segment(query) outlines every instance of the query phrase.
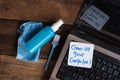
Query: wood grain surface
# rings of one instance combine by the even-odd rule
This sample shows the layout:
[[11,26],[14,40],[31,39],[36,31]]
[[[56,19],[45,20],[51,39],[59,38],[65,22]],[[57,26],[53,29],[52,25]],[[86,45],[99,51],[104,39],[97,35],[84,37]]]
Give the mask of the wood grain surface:
[[83,0],[0,0],[0,18],[12,19],[21,20],[32,20],[46,22],[53,22],[59,19],[60,18],[62,18],[65,22],[65,24],[73,24],[77,14],[79,10]]
[[40,60],[36,63],[30,62],[26,62],[18,60],[16,60],[16,58],[12,56],[2,55],[0,55],[0,80],[49,80],[50,74],[51,73],[55,63],[56,62],[52,60],[52,62],[50,63],[48,71],[44,71],[44,69],[43,69],[46,62],[46,59],[38,59]]

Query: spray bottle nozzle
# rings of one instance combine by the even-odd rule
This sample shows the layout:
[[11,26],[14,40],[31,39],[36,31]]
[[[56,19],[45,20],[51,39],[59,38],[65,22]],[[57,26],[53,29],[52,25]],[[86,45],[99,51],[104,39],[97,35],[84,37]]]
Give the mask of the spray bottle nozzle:
[[63,23],[64,23],[62,19],[59,19],[57,22],[52,25],[52,28],[55,33]]

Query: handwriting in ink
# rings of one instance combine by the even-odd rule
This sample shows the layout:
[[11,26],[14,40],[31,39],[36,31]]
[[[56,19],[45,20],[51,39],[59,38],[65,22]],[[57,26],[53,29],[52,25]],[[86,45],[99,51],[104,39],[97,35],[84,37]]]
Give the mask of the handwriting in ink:
[[73,44],[71,47],[72,50],[83,50],[83,48],[79,47],[77,47],[77,46]]
[[75,59],[74,57],[71,57],[69,61],[71,62],[69,63],[77,63],[78,65],[81,64],[88,64],[88,60],[82,59],[78,59],[80,58]]
[[94,45],[93,44],[89,44],[76,42],[71,42],[70,45],[69,52],[68,61],[68,65],[74,66],[83,67],[91,68],[92,64],[92,60],[93,52]]
[[73,51],[74,57],[75,57],[79,56],[84,57],[85,54],[83,53],[78,53],[77,51]]

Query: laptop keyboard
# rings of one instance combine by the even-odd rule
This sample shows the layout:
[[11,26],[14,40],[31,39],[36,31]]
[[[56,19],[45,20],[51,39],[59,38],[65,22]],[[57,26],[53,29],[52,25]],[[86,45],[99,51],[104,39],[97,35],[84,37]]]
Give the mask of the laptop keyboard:
[[[120,63],[116,61],[112,58],[107,56],[106,55],[101,55],[99,52],[95,51],[94,54],[93,62],[92,67],[93,68],[88,69],[90,68],[84,68],[76,67],[68,66],[67,63],[68,56],[66,53],[66,56],[65,56],[63,61],[56,76],[58,78],[61,80],[120,80]],[[102,59],[105,58],[105,57],[106,56],[106,58],[106,59]],[[110,62],[109,61],[112,61],[112,63]],[[109,58],[110,60],[108,61]],[[100,55],[100,56],[99,56],[99,53]],[[100,57],[96,57],[98,56]],[[103,56],[105,56],[103,57],[102,57]]]

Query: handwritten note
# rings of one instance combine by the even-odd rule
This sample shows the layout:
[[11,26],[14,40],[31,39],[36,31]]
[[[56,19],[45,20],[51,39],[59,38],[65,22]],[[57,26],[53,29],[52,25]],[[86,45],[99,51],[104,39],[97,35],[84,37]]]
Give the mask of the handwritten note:
[[92,60],[93,56],[94,46],[93,44],[82,43],[78,42],[70,42],[69,52],[68,59],[68,65],[71,66],[81,67],[90,68],[92,67]]
[[87,9],[83,15],[82,15],[80,19],[84,20],[86,22],[95,28],[95,29],[99,30],[103,29],[102,28],[109,19],[109,16],[103,12],[99,9],[94,6],[91,6],[91,7]]

